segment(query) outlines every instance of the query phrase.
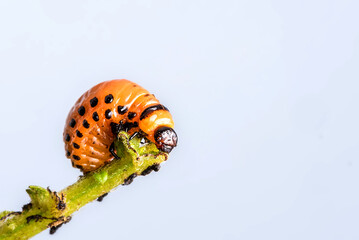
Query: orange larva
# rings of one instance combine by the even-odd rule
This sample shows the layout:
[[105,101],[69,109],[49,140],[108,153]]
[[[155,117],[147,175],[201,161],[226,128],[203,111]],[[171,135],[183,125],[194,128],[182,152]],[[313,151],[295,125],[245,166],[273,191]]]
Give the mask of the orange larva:
[[177,145],[177,135],[173,129],[174,125],[172,117],[167,108],[160,104],[156,98],[146,90],[138,85],[130,81],[122,79],[103,82],[95,86],[83,94],[71,109],[67,118],[64,131],[64,137],[66,156],[71,159],[73,166],[79,168],[84,172],[92,171],[102,166],[117,156],[113,149],[113,142],[118,132],[122,130],[126,131],[132,135],[140,134],[155,144],[159,150],[169,153]]

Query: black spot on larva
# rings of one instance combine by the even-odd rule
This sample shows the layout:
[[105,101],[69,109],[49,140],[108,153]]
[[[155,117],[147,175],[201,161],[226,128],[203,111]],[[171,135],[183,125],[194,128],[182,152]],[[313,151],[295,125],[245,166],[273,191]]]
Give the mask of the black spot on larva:
[[81,158],[80,157],[76,155],[72,155],[74,160],[80,160]]
[[113,96],[114,95],[110,94],[106,96],[105,99],[105,103],[107,104],[112,102],[113,100]]
[[131,120],[135,117],[136,117],[137,114],[134,112],[129,112],[128,115],[128,119]]
[[149,97],[151,95],[149,94],[145,94],[144,97]]
[[86,118],[84,121],[83,119],[83,125],[85,128],[89,128],[90,126],[91,125],[87,122]]
[[137,177],[137,175],[138,174],[134,173],[132,174],[127,178],[125,179],[123,184],[121,185],[128,185],[132,183],[135,177]]
[[70,135],[68,134],[66,134],[65,139],[65,141],[69,142],[70,140]]
[[70,151],[67,151],[66,154],[67,158],[68,157],[71,155]]
[[97,112],[94,112],[92,116],[93,120],[97,122],[98,120],[99,122],[99,117]]
[[98,103],[98,101],[97,97],[95,97],[91,99],[90,102],[91,107],[95,107]]
[[109,109],[107,109],[105,113],[105,115],[106,119],[110,119],[112,116],[112,111]]
[[121,115],[125,114],[128,110],[129,109],[125,106],[118,106],[118,113]]
[[73,146],[75,149],[79,149],[80,147],[77,143],[73,143]]
[[71,161],[72,167],[75,167],[75,165],[73,161]]
[[85,108],[86,107],[82,106],[78,109],[78,113],[82,116],[85,114]]
[[76,125],[76,121],[73,119],[71,119],[69,123],[69,125],[71,128],[75,128],[73,127]]
[[137,87],[137,85],[135,84],[133,84],[133,87]]
[[76,133],[77,137],[82,138],[83,136],[83,134],[78,130],[76,130]]

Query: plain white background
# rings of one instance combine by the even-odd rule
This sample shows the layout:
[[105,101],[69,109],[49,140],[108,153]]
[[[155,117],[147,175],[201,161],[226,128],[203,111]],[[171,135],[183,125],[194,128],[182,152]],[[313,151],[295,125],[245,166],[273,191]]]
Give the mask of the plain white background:
[[59,190],[76,181],[80,171],[71,167],[70,161],[66,159],[62,139],[63,127],[68,111],[83,92],[101,81],[119,78],[127,78],[141,85],[153,93],[172,111],[180,143],[158,173],[136,179],[132,185],[118,188],[100,203],[91,203],[75,214],[72,221],[51,237],[46,230],[33,239],[241,239],[245,240],[260,239],[291,240],[302,239],[359,239],[359,196],[358,192],[359,170],[359,94],[359,22],[357,1],[282,1],[278,0],[264,1],[151,1],[141,0],[123,1],[44,1],[0,1],[0,95],[1,111],[0,115],[1,183],[0,210],[18,210],[29,201],[25,191],[28,185],[38,185]]

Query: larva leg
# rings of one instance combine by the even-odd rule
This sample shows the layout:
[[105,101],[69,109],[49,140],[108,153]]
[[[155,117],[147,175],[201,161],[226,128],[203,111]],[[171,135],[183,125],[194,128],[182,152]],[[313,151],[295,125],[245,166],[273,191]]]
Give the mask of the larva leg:
[[110,153],[116,158],[114,159],[120,159],[120,157],[118,157],[118,156],[115,152],[114,146],[114,142],[113,141],[109,148]]
[[141,136],[139,135],[140,133],[141,132],[136,132],[132,134],[129,139],[130,141],[135,137],[138,135]]

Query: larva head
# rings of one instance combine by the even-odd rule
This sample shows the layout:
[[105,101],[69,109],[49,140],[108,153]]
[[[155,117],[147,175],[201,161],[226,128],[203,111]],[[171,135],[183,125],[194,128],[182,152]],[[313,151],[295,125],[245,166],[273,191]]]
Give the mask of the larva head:
[[178,138],[176,133],[172,128],[168,127],[159,127],[155,132],[154,137],[157,148],[167,153],[170,153],[173,148],[177,146],[177,142]]
[[177,139],[178,141],[177,135],[173,129],[174,125],[173,120],[171,115],[167,109],[161,105],[157,105],[147,108],[141,115],[140,119],[139,126],[142,131],[147,134],[147,138],[151,141],[154,142],[159,150],[169,153],[177,144]]

